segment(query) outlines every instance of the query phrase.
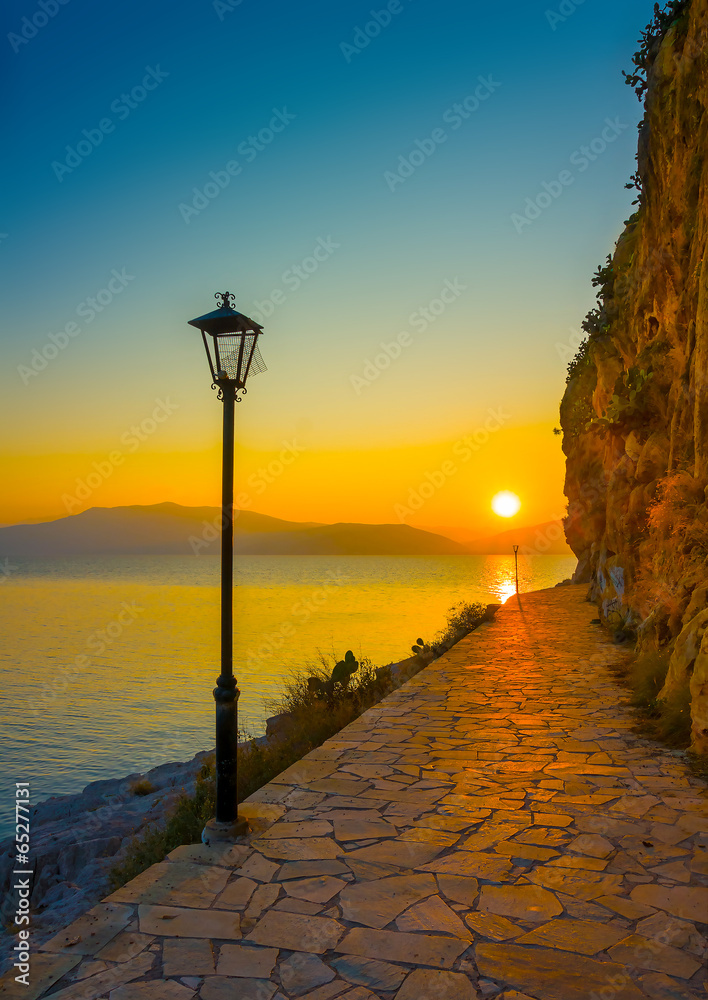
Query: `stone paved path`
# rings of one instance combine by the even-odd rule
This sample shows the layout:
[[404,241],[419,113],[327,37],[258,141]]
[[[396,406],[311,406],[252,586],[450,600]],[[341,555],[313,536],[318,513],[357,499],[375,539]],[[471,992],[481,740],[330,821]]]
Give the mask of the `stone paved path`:
[[620,654],[591,620],[596,610],[583,600],[585,589],[571,586],[511,599],[490,625],[485,625],[408,684],[256,794],[246,807],[260,828],[247,847],[181,847],[49,942],[33,959],[33,987],[4,987],[28,1000],[47,994],[60,1000],[331,1000],[470,1000],[479,996],[515,1000],[671,1000],[704,997],[705,925],[708,920],[708,805],[705,786],[691,777],[679,756],[634,736],[622,693],[604,666]]

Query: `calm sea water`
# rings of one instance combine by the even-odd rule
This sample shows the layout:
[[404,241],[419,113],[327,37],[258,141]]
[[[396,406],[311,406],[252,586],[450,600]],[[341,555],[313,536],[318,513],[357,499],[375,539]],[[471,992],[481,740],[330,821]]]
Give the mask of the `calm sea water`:
[[[15,781],[30,781],[34,800],[81,790],[88,782],[144,770],[166,761],[183,760],[213,745],[213,686],[219,663],[219,569],[216,557],[143,556],[66,559],[22,564],[0,585],[1,767],[7,791]],[[461,601],[504,602],[514,591],[513,556],[307,557],[254,556],[237,559],[235,602],[235,648],[242,725],[253,735],[259,735],[283,679],[317,661],[319,652],[342,656],[348,648],[380,665],[404,658],[419,635],[427,641],[443,626],[449,607]],[[576,561],[569,557],[535,556],[519,560],[522,592],[550,587],[571,575]],[[0,837],[10,832],[9,793],[0,804]]]

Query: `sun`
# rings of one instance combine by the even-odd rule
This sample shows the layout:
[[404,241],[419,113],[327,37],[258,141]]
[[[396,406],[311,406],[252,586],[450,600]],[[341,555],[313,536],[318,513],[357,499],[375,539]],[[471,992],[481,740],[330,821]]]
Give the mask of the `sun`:
[[491,505],[494,512],[499,516],[505,518],[510,518],[516,515],[519,511],[521,507],[521,500],[517,495],[509,491],[502,491],[493,497]]

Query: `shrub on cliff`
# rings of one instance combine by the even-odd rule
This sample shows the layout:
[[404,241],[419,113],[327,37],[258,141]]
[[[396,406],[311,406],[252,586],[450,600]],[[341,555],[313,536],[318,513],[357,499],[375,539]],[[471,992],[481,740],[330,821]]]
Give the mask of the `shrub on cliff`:
[[692,0],[669,0],[662,9],[659,3],[655,3],[653,17],[638,39],[639,49],[632,57],[633,69],[630,73],[622,72],[627,84],[633,87],[639,99],[642,101],[648,88],[648,75],[660,44],[662,40],[670,28],[680,23],[689,10]]

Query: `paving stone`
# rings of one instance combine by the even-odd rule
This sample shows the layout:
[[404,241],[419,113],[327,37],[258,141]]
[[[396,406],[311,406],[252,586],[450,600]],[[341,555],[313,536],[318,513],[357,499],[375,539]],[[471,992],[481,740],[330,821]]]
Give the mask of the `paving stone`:
[[[35,1000],[67,974],[81,962],[82,956],[78,955],[34,953],[31,960],[31,980],[29,986],[22,986],[22,991],[19,995],[27,1000]],[[0,978],[0,996],[17,998],[18,994],[18,986],[14,980],[18,970],[13,967]]]
[[610,896],[601,896],[596,898],[595,902],[613,911],[630,920],[635,920],[656,913],[656,909],[652,907],[630,899],[624,896],[614,895]]
[[344,927],[332,918],[292,914],[278,910],[269,910],[248,936],[248,940],[260,945],[294,951],[303,951],[321,954],[335,947],[344,932]]
[[597,834],[580,834],[575,840],[568,844],[568,850],[593,857],[603,859],[608,857],[614,852],[615,848],[613,844],[604,837]]
[[80,966],[73,971],[69,977],[73,981],[82,980],[108,970],[110,967],[105,961],[92,959],[88,958]]
[[442,846],[399,841],[401,840],[384,840],[381,843],[349,852],[344,857],[348,865],[353,861],[361,861],[382,864],[396,865],[400,868],[414,868],[424,865],[442,852]]
[[520,945],[536,945],[553,948],[589,956],[595,955],[606,950],[621,940],[626,934],[626,930],[612,925],[588,920],[566,919],[568,920],[555,920],[537,928],[517,939],[516,943]]
[[237,988],[233,979],[225,977],[215,976],[206,978],[200,992],[200,1000],[272,1000],[277,990],[277,985],[262,979],[237,979]]
[[261,835],[263,839],[285,839],[319,837],[324,837],[333,832],[332,824],[323,820],[298,822],[278,821]]
[[507,879],[512,868],[511,861],[504,857],[477,852],[458,851],[434,862],[415,866],[419,870],[436,873],[473,877],[489,881],[503,881]]
[[622,876],[595,873],[586,871],[578,872],[572,870],[546,866],[537,868],[528,874],[529,880],[550,889],[559,891],[583,900],[592,900],[602,895],[607,895],[619,890],[622,880]]
[[652,1000],[698,1000],[697,996],[683,984],[677,982],[664,974],[650,973],[639,977],[639,985]]
[[240,939],[240,915],[235,912],[216,910],[204,910],[146,905],[140,905],[139,911],[140,930],[144,933],[170,937],[203,938],[234,940]]
[[535,885],[491,886],[482,886],[478,910],[494,913],[501,916],[538,921],[546,921],[562,913],[564,909],[553,893],[544,888]]
[[474,824],[475,820],[468,816],[454,817],[434,814],[422,817],[414,823],[418,827],[428,828],[452,832],[461,832],[469,828]]
[[450,847],[457,843],[459,839],[459,835],[445,831],[426,828],[420,828],[414,827],[402,832],[399,836],[398,841],[421,843],[436,845],[443,847]]
[[570,961],[566,953],[550,949],[526,948],[511,944],[496,944],[482,943],[475,948],[476,960],[480,974],[510,985],[545,1000],[586,1000],[594,993],[603,997],[603,991],[611,991],[613,1000],[645,1000],[644,996],[630,980],[623,966],[612,962],[601,962],[576,954]]
[[278,881],[283,882],[288,880],[329,875],[335,876],[350,873],[348,866],[340,861],[327,860],[297,861],[284,864],[278,872]]
[[591,871],[603,871],[607,868],[608,862],[598,858],[563,855],[552,859],[548,863],[549,867],[571,868],[571,869]]
[[630,895],[633,902],[643,904],[663,910],[675,916],[686,919],[705,923],[708,912],[708,888],[702,887],[682,887],[670,888],[653,885],[638,885],[632,891]]
[[335,977],[335,973],[316,956],[311,954],[296,952],[280,964],[279,971],[282,983],[287,992],[293,996],[297,996],[304,992],[331,982]]
[[533,823],[537,826],[550,827],[565,828],[573,823],[573,817],[565,814],[543,813],[533,813]]
[[[292,913],[299,913],[311,915],[315,915],[321,913],[324,909],[323,904],[313,903],[306,900],[302,900],[289,897],[282,898],[274,905],[274,909],[283,910]],[[333,915],[328,912],[323,915],[329,916]],[[339,915],[337,910],[337,916]]]
[[476,878],[453,875],[437,874],[436,879],[439,893],[449,900],[472,907],[479,891],[479,884]]
[[343,880],[329,876],[321,876],[290,882],[284,887],[288,894],[297,898],[320,903],[327,902],[350,883]]
[[41,950],[47,952],[65,952],[82,955],[95,955],[127,925],[132,916],[132,909],[125,905],[103,902],[95,906],[42,946]]
[[277,871],[280,865],[268,860],[261,854],[254,852],[241,866],[238,870],[238,875],[244,877],[250,878],[262,883],[270,882]]
[[250,878],[240,877],[229,883],[219,896],[217,904],[219,908],[245,908],[251,898],[259,883]]
[[642,920],[637,924],[636,932],[644,936],[658,941],[663,944],[669,944],[674,947],[685,949],[690,953],[699,957],[704,957],[708,948],[708,940],[698,931],[693,923],[674,917],[668,917],[663,913],[656,913]]
[[153,936],[142,934],[136,931],[124,931],[119,934],[95,955],[98,959],[113,962],[124,962],[134,957],[143,951],[155,940]]
[[399,834],[396,826],[380,818],[374,819],[364,819],[350,818],[334,822],[334,835],[336,840],[341,842],[361,840],[372,838],[395,837]]
[[342,852],[333,839],[319,837],[296,839],[275,839],[271,841],[261,839],[253,843],[261,853],[269,858],[276,858],[282,861],[312,860],[319,859],[334,859]]
[[343,919],[381,929],[411,905],[437,892],[436,880],[430,875],[416,875],[387,877],[371,882],[358,883],[350,885],[341,892],[340,897]]
[[477,911],[479,912],[468,913],[465,917],[465,921],[470,928],[478,934],[495,941],[502,941],[515,938],[524,933],[524,929],[511,922],[507,918],[488,912]]
[[52,1000],[94,1000],[115,989],[142,977],[151,970],[155,962],[155,955],[148,952],[137,956],[129,961],[113,967],[99,974],[71,985],[52,994]]
[[110,992],[108,1000],[191,1000],[196,995],[194,990],[173,981],[158,980],[142,983],[138,983],[122,986]]
[[277,961],[279,952],[277,948],[263,948],[240,944],[224,944],[220,950],[217,972],[218,976],[230,976],[244,978],[266,979],[270,977]]
[[135,902],[185,906],[196,908],[208,908],[224,888],[229,877],[229,871],[223,867],[183,862],[171,862],[167,861],[152,866],[112,894],[110,899],[115,902],[131,903]]
[[511,841],[502,841],[494,845],[494,852],[509,857],[533,860],[548,861],[554,858],[558,858],[558,851],[550,848],[539,847],[534,845],[523,845],[517,842]]
[[334,950],[341,953],[410,964],[432,966],[436,968],[451,968],[455,961],[468,947],[468,942],[443,936],[426,934],[414,934],[364,928],[354,928],[349,930],[344,938]]
[[314,990],[299,998],[299,1000],[329,1000],[334,997],[341,997],[345,990],[349,990],[350,984],[340,980],[336,982],[331,982]]
[[412,971],[396,995],[395,1000],[477,1000],[477,994],[469,978],[465,975],[457,973],[425,970]]
[[163,976],[168,977],[173,977],[197,975],[214,975],[215,969],[214,955],[211,941],[206,939],[195,939],[176,938],[165,940],[163,944]]
[[368,987],[374,990],[392,991],[398,989],[406,976],[407,970],[399,966],[384,962],[362,957],[348,955],[333,960],[331,963],[341,978],[351,983]]
[[472,941],[472,935],[468,929],[454,912],[439,896],[435,895],[413,905],[396,919],[396,926],[400,931],[407,932],[428,931],[449,934],[462,940]]
[[224,867],[230,870],[243,863],[251,851],[250,847],[240,844],[233,845],[228,843],[210,845],[202,844],[182,845],[176,848],[167,855],[168,860],[192,862],[209,866],[215,865]]
[[626,965],[633,965],[639,968],[689,979],[701,968],[701,963],[692,956],[677,948],[662,944],[656,939],[652,939],[636,934],[626,937],[607,951],[611,958]]
[[280,895],[281,887],[278,883],[261,884],[255,891],[244,913],[244,918],[257,919],[265,909],[270,908]]

